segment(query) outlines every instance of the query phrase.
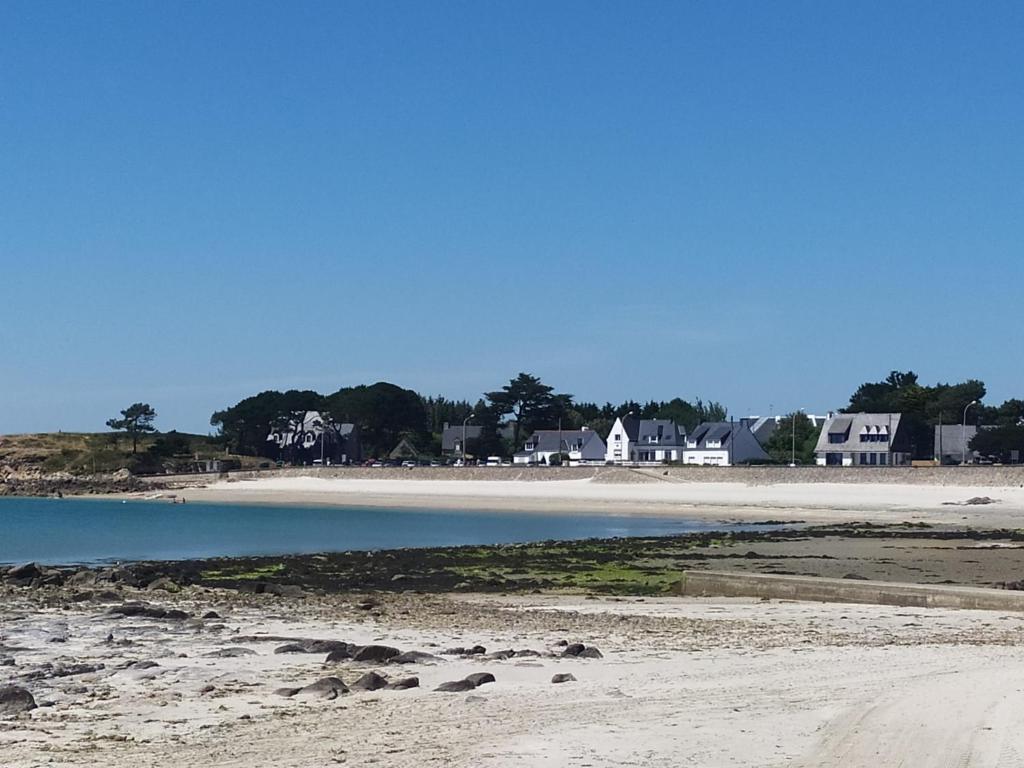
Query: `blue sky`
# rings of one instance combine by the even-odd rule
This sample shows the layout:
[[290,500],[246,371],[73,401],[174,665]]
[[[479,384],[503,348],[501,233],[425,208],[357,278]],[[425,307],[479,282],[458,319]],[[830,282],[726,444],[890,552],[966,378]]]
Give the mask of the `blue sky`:
[[721,400],[736,414],[841,407],[859,382],[882,379],[892,368],[916,370],[926,382],[982,377],[994,402],[1024,394],[1019,310],[1024,216],[1023,4],[1017,3],[646,2],[69,3],[6,1],[0,14],[0,432],[96,429],[132,401],[153,403],[160,428],[207,431],[210,412],[265,388],[321,390],[385,379],[424,392],[474,398],[524,369],[587,401],[692,397]]

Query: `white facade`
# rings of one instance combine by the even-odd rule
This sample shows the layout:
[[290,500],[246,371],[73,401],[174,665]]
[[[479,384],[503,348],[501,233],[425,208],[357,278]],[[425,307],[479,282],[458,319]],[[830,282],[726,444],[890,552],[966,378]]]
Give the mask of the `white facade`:
[[727,450],[688,449],[683,452],[683,460],[684,464],[697,465],[730,466],[729,455]]
[[629,436],[621,418],[616,419],[611,431],[606,442],[606,450],[605,461],[617,464],[631,461],[630,446],[630,441]]

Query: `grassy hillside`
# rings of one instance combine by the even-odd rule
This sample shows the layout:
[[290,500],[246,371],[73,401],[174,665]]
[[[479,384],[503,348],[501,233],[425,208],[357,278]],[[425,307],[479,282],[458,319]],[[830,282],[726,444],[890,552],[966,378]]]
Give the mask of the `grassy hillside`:
[[0,468],[21,472],[89,474],[129,469],[133,472],[155,472],[180,470],[193,459],[232,458],[240,461],[243,467],[255,467],[261,460],[251,457],[226,456],[224,449],[208,436],[169,432],[140,437],[137,454],[132,455],[131,439],[121,433],[52,433],[9,435],[0,436]]

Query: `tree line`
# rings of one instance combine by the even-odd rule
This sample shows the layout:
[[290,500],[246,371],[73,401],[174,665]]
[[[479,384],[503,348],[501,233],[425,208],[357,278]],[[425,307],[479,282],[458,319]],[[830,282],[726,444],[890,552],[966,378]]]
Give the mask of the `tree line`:
[[[468,449],[478,455],[510,455],[536,429],[576,429],[586,426],[605,436],[616,419],[630,414],[641,419],[671,419],[690,432],[701,422],[727,420],[727,409],[717,401],[675,399],[641,403],[630,399],[620,404],[577,401],[572,394],[560,393],[533,374],[520,373],[501,388],[484,394],[475,403],[422,394],[387,382],[343,388],[326,395],[311,390],[263,391],[211,415],[210,422],[223,446],[241,455],[264,455],[269,432],[285,427],[296,413],[316,410],[329,422],[357,424],[365,454],[382,457],[404,438],[426,454],[439,455],[444,424],[459,425],[466,421],[482,428],[482,437]],[[914,458],[927,460],[934,456],[934,426],[956,424],[983,425],[968,447],[985,456],[1007,461],[1018,452],[1024,457],[1024,400],[1010,399],[997,406],[983,403],[987,388],[980,379],[924,385],[913,371],[893,371],[881,381],[861,383],[852,394],[843,412],[899,412]],[[800,463],[812,463],[820,428],[800,412],[785,415],[764,447],[774,461],[787,464],[794,456]],[[135,453],[139,436],[154,432],[155,410],[147,403],[134,403],[106,425],[129,435]],[[511,439],[502,438],[499,427],[510,420],[514,424]]]
[[[327,396],[311,390],[264,391],[212,414],[210,422],[227,448],[241,455],[261,455],[266,449],[267,435],[287,425],[297,412],[318,410],[328,422],[357,424],[365,454],[382,457],[405,438],[425,453],[439,455],[441,435],[445,424],[460,425],[466,420],[483,430],[474,452],[483,455],[510,455],[534,430],[552,428],[576,429],[586,426],[605,435],[617,418],[631,413],[639,418],[669,418],[691,429],[702,421],[726,419],[726,408],[719,403],[699,400],[692,404],[680,398],[643,403],[627,401],[619,405],[576,402],[571,394],[557,392],[534,374],[520,373],[499,389],[486,393],[474,403],[437,396],[425,396],[386,382],[342,388]],[[498,427],[511,420],[513,434],[510,440],[502,439]]]

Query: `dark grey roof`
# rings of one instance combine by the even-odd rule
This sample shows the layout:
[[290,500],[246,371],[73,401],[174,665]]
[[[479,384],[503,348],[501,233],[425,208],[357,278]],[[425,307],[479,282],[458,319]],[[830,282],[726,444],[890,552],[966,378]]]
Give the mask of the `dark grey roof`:
[[721,441],[728,437],[733,427],[727,423],[720,423],[711,427],[707,432],[704,438],[704,443],[717,441]]
[[627,437],[630,442],[637,442],[641,424],[640,420],[632,416],[625,416],[621,418],[622,425]]
[[[685,431],[678,428],[674,421],[665,419],[648,419],[639,422],[638,437],[630,439],[641,445],[654,444],[666,446],[682,445]],[[657,443],[652,443],[651,438],[657,438]]]
[[[462,443],[463,435],[463,426],[461,424],[453,426],[448,426],[443,429],[442,436],[442,451],[454,451],[456,442]],[[468,424],[465,428],[465,437],[467,441],[478,439],[482,433],[483,427],[479,425]]]
[[[765,460],[769,458],[747,425],[741,422],[717,422],[700,424],[687,438],[687,450],[728,450],[730,463],[736,464],[759,460]],[[708,448],[708,441],[720,441],[720,447]],[[697,443],[693,448],[689,447],[691,443]]]
[[[535,446],[529,451],[523,450],[518,455],[527,455],[534,452],[556,453],[560,451],[567,451],[580,450],[584,459],[603,459],[606,451],[605,443],[598,433],[588,429],[581,430],[537,430],[528,438],[527,443]],[[561,436],[561,447],[558,441]]]
[[850,428],[853,421],[852,417],[836,417],[829,423],[826,433],[839,434],[846,433]]

